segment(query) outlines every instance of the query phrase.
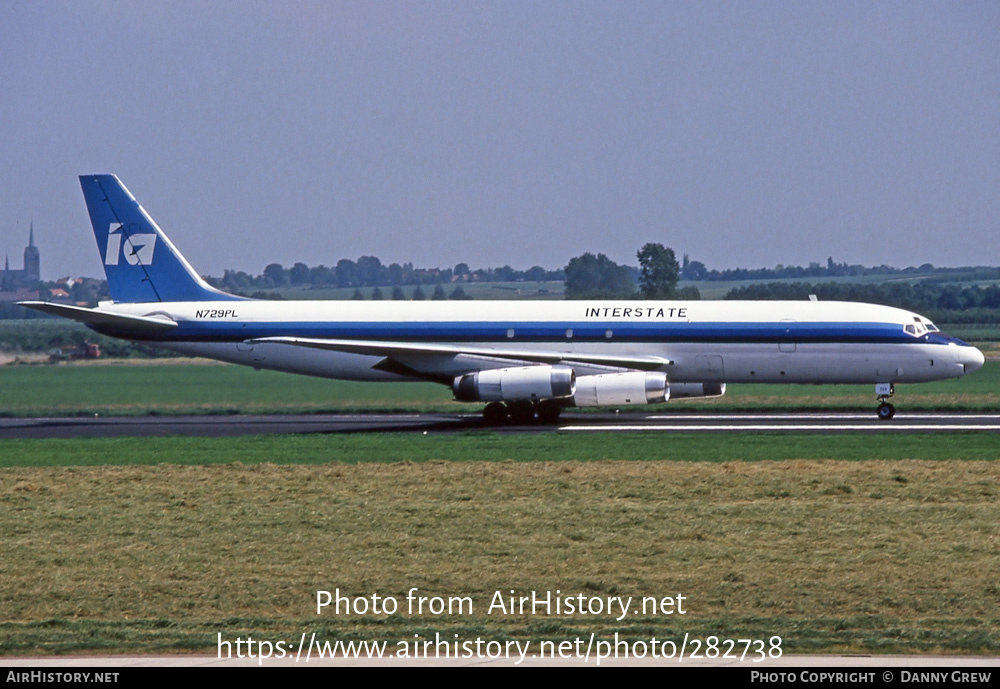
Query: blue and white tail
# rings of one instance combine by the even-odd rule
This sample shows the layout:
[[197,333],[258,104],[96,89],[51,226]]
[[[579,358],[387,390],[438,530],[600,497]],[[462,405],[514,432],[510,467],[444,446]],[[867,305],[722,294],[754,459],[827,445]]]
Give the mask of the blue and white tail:
[[87,175],[79,177],[108,282],[111,298],[118,303],[238,300],[242,298],[216,290],[199,277],[185,259],[115,175]]

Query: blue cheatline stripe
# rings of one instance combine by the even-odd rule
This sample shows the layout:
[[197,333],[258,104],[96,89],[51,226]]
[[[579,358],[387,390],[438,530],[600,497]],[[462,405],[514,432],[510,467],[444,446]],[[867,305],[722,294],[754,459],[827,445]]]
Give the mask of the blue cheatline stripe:
[[[470,322],[330,322],[308,321],[279,322],[180,321],[179,328],[155,338],[167,341],[240,341],[262,337],[293,336],[322,339],[358,339],[443,342],[498,342],[521,343],[529,342],[574,343],[592,342],[733,343],[861,343],[946,344],[953,339],[937,334],[915,338],[904,332],[898,323],[720,323],[542,322],[520,321]],[[607,338],[607,330],[612,330],[612,339]],[[514,338],[507,337],[510,330],[514,332]],[[572,330],[572,337],[567,337],[567,330]]]

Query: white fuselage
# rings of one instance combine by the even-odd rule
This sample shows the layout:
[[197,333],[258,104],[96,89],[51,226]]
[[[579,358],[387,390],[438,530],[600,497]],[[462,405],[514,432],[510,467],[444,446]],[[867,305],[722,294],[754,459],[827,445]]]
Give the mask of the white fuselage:
[[[176,351],[254,367],[324,377],[357,380],[446,379],[471,371],[512,366],[509,356],[491,361],[487,351],[526,350],[575,354],[660,357],[670,382],[789,383],[884,383],[923,382],[957,377],[981,367],[984,356],[976,348],[937,332],[930,322],[911,312],[884,306],[842,302],[742,302],[738,301],[632,302],[582,300],[555,302],[470,301],[456,302],[253,301],[104,304],[101,309],[134,316],[165,316],[179,324],[176,329],[155,337],[138,337]],[[448,344],[475,348],[474,354],[395,355],[403,364],[418,363],[421,377],[375,368],[386,356],[309,348],[256,340],[275,336],[420,344]],[[614,368],[591,363],[574,365],[580,375],[600,374]]]

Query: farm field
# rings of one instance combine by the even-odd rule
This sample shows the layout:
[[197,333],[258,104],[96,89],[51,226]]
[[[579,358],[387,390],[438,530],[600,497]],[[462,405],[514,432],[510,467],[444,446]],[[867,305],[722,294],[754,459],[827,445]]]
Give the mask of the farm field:
[[702,299],[722,299],[732,290],[763,283],[788,284],[815,283],[866,284],[878,284],[886,282],[919,282],[928,276],[891,276],[876,274],[861,276],[843,276],[823,277],[807,276],[795,278],[784,278],[769,280],[752,279],[740,280],[720,280],[680,281],[679,287],[691,286],[698,289]]
[[[1000,465],[993,461],[907,459],[844,461],[793,459],[778,461],[478,461],[475,451],[430,461],[344,463],[318,440],[309,452],[315,464],[234,463],[180,465],[187,446],[164,438],[141,448],[124,446],[108,452],[147,465],[0,468],[0,654],[216,652],[217,639],[298,640],[303,633],[323,640],[406,642],[430,638],[531,641],[621,637],[631,640],[698,638],[769,639],[779,635],[782,652],[994,654],[1000,639],[1000,595],[995,576],[1000,559],[995,513]],[[468,598],[469,608],[442,614],[356,614],[316,613],[317,590],[354,598],[391,597],[402,605],[413,588],[426,597]],[[590,600],[634,596],[630,615],[509,613],[488,609],[495,595],[557,592]],[[682,596],[686,599],[684,615],[640,610],[639,599]],[[269,451],[281,457],[283,438],[275,436]],[[713,460],[714,450],[704,447],[690,455]]]

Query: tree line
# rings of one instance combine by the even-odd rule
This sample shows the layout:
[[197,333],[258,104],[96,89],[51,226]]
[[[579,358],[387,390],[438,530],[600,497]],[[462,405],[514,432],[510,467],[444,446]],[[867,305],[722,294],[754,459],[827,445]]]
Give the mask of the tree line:
[[206,278],[212,285],[220,289],[239,292],[303,286],[348,288],[373,287],[388,287],[422,285],[426,286],[455,283],[559,281],[565,278],[562,270],[548,270],[536,265],[526,270],[518,270],[506,265],[501,267],[472,269],[465,263],[460,263],[452,268],[415,268],[412,263],[393,263],[386,265],[376,256],[362,256],[356,261],[341,258],[334,267],[319,265],[311,267],[299,261],[289,269],[276,262],[267,265],[261,275],[253,276],[243,271],[226,270],[221,278]]
[[[253,276],[244,271],[226,270],[222,278],[206,277],[207,282],[220,289],[258,298],[281,298],[273,290],[286,287],[327,287],[354,288],[353,299],[363,299],[362,286],[373,300],[469,299],[461,285],[488,282],[563,282],[567,299],[700,299],[699,289],[691,285],[679,287],[680,280],[762,280],[756,284],[730,291],[726,299],[804,299],[813,293],[822,299],[882,303],[921,312],[947,312],[949,322],[957,322],[952,312],[964,312],[964,319],[996,319],[990,312],[1000,309],[1000,286],[966,287],[956,283],[1000,279],[1000,268],[986,267],[936,268],[931,264],[899,269],[886,266],[868,267],[838,263],[829,257],[824,265],[813,263],[806,267],[780,265],[773,269],[746,269],[708,270],[701,262],[690,260],[686,253],[679,262],[673,249],[658,243],[646,243],[636,252],[637,266],[617,264],[604,254],[587,253],[571,258],[563,269],[550,270],[537,266],[524,270],[505,267],[471,269],[465,262],[450,268],[416,268],[410,263],[384,265],[378,257],[364,255],[356,261],[341,258],[334,267],[307,265],[299,261],[288,269],[277,263],[268,264],[261,275]],[[107,298],[107,286],[104,280],[86,279],[70,287],[70,301],[95,304],[98,298]],[[911,279],[867,284],[855,282],[823,282],[823,277],[873,275],[906,277]],[[35,316],[10,302],[0,303],[0,319]],[[775,278],[817,277],[815,282],[774,282]],[[41,283],[40,298],[47,299],[56,283]]]
[[700,299],[700,292],[693,286],[678,288],[681,268],[673,250],[658,243],[647,243],[637,252],[638,268],[617,264],[604,254],[587,253],[571,259],[565,268],[565,295],[567,299]]
[[1000,267],[965,267],[943,268],[927,263],[917,267],[898,268],[886,265],[868,267],[857,264],[837,263],[829,256],[824,264],[812,261],[808,266],[778,265],[774,268],[737,268],[720,270],[707,268],[701,261],[691,261],[685,253],[681,264],[680,279],[691,281],[761,281],[810,278],[823,279],[839,277],[886,276],[914,277],[931,276],[922,279],[933,281],[951,281],[960,280],[973,281],[1000,280]]
[[845,301],[883,304],[921,313],[938,320],[954,323],[997,322],[1000,318],[1000,286],[993,284],[985,287],[919,282],[892,281],[872,284],[852,283],[760,283],[732,289],[723,298],[730,300],[805,300],[812,294],[822,301]]
[[[436,284],[429,298],[422,285],[417,285],[408,296],[400,285],[393,286],[388,297],[384,293],[380,287],[375,287],[372,291],[370,299],[376,301],[388,299],[397,301],[404,300],[422,301],[429,299],[433,301],[452,300],[467,300],[473,298],[466,294],[461,285],[456,285],[447,292],[442,284]],[[360,288],[356,288],[353,293],[352,300],[361,300],[365,298]]]
[[[816,283],[833,277],[892,276],[918,278],[921,284],[947,284],[958,280],[973,281],[1000,280],[1000,268],[982,267],[938,268],[929,263],[901,269],[885,265],[869,267],[835,261],[830,256],[824,264],[813,262],[807,266],[779,265],[773,268],[708,269],[702,262],[690,259],[686,253],[679,262],[673,250],[658,243],[647,243],[636,254],[637,266],[616,263],[602,253],[587,253],[571,258],[565,268],[550,270],[536,265],[524,271],[507,266],[472,269],[464,262],[450,268],[417,268],[410,262],[384,264],[376,256],[362,256],[356,260],[342,259],[333,266],[310,266],[298,261],[289,269],[278,263],[267,264],[262,274],[254,276],[244,271],[226,270],[221,278],[207,277],[210,284],[224,290],[260,296],[269,296],[262,291],[291,287],[324,287],[355,288],[355,298],[361,298],[358,288],[380,288],[373,298],[429,298],[424,290],[409,290],[411,297],[394,288],[406,286],[426,286],[496,282],[564,282],[566,297],[571,299],[600,298],[696,299],[700,295],[694,286],[677,287],[678,281],[767,281],[814,278]],[[957,294],[954,287],[939,292],[933,300],[951,304],[980,302],[990,297]],[[435,288],[429,299],[465,298],[464,294],[451,291],[443,295]],[[920,305],[927,303],[927,294],[920,294]],[[975,306],[946,308],[980,308]]]

